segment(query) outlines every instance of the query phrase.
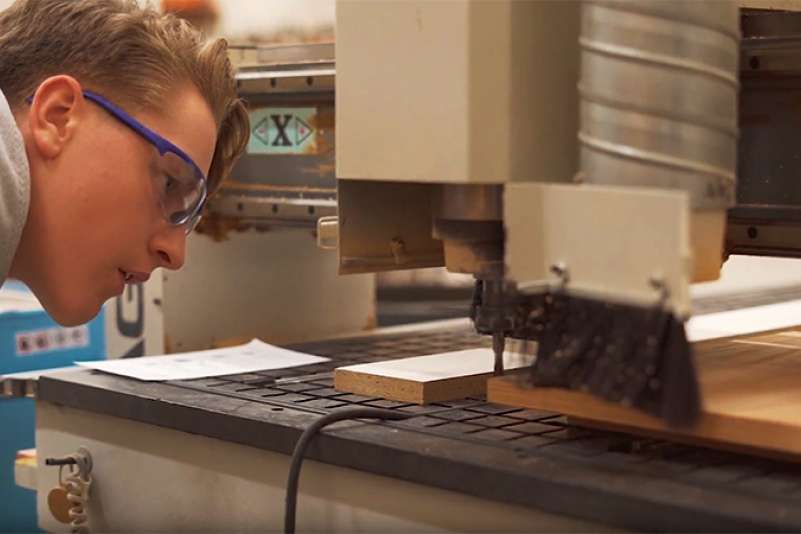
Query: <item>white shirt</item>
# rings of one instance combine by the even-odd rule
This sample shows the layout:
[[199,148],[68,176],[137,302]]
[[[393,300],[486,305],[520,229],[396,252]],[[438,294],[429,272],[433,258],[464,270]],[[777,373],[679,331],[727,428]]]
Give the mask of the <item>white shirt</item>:
[[30,200],[30,172],[23,139],[4,95],[0,90],[0,285],[6,279],[26,221]]

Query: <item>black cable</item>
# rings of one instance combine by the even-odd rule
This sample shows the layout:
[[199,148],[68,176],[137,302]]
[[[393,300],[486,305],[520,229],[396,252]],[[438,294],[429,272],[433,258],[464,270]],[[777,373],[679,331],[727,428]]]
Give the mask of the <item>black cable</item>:
[[360,407],[339,410],[325,415],[317,420],[304,431],[297,442],[292,455],[286,489],[284,533],[289,534],[294,534],[295,530],[297,499],[300,471],[307,447],[311,441],[322,428],[338,421],[354,419],[400,420],[410,418],[412,414],[391,411],[377,408]]

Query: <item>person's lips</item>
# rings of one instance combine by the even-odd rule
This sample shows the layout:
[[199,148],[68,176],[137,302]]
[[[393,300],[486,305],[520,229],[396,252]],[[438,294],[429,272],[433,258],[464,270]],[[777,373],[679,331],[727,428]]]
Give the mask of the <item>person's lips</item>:
[[119,269],[119,270],[123,277],[124,283],[129,284],[142,283],[147,282],[150,277],[149,273],[137,271],[131,271],[123,269]]

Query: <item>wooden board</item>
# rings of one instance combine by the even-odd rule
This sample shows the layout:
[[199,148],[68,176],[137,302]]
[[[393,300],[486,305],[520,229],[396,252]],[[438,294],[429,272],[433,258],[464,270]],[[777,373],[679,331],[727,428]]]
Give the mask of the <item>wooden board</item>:
[[690,429],[671,428],[655,418],[638,411],[600,400],[584,393],[555,388],[531,388],[515,377],[492,378],[488,383],[488,401],[502,404],[556,412],[583,419],[595,424],[635,433],[652,434],[689,442],[742,450],[759,451],[772,456],[793,457],[801,461],[801,330],[795,329],[731,339],[713,340],[695,344],[694,348],[702,394],[702,415],[697,425]]
[[[342,367],[335,370],[335,389],[351,393],[420,404],[456,399],[485,394],[487,379],[492,376],[494,357],[491,349],[471,349],[445,353]],[[531,363],[531,357],[507,351],[504,357],[505,370],[527,368]]]

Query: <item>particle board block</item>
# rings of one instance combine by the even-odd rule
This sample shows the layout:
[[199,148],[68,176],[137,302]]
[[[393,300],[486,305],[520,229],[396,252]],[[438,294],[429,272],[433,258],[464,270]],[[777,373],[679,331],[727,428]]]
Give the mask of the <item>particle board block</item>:
[[[362,395],[418,404],[444,401],[486,394],[486,380],[492,375],[494,362],[493,352],[488,348],[465,350],[342,367],[335,370],[335,388],[340,391]],[[510,352],[504,354],[504,368],[510,371],[528,367],[531,363],[531,356]]]
[[532,388],[516,377],[495,377],[488,382],[488,400],[496,403],[561,413],[584,420],[593,425],[716,447],[752,451],[771,456],[791,457],[801,461],[801,331],[794,329],[730,339],[718,339],[695,344],[694,349],[702,395],[702,413],[697,425],[691,428],[675,428],[667,426],[660,420],[639,411],[601,400],[588,394],[559,388]]

